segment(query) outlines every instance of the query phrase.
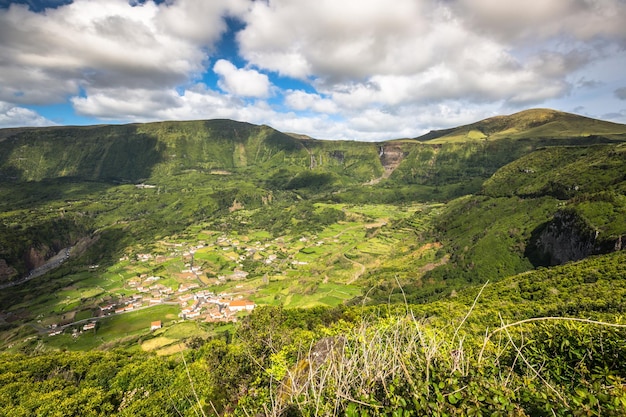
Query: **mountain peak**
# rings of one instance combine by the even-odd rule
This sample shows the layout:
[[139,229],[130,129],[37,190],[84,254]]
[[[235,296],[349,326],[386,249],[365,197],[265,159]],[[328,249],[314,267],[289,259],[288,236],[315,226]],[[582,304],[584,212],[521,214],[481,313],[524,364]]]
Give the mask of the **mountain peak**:
[[429,141],[430,143],[461,142],[476,140],[521,139],[532,138],[566,138],[592,136],[603,136],[609,139],[626,139],[626,125],[619,124],[546,108],[537,108],[522,111],[509,115],[495,116],[470,124],[448,129],[433,131],[416,139],[420,141]]

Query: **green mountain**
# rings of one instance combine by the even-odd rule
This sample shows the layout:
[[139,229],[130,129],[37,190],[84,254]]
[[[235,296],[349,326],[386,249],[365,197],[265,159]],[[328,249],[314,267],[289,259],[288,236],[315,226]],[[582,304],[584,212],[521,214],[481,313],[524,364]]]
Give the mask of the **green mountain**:
[[[531,110],[409,139],[374,143],[321,140],[229,120],[150,123],[112,126],[0,129],[0,350],[0,414],[23,415],[252,415],[487,415],[605,415],[619,415],[626,405],[622,358],[626,351],[623,322],[624,264],[626,222],[626,126],[548,110]],[[255,303],[251,315],[234,310]]]
[[573,142],[578,138],[584,138],[587,144],[591,140],[623,140],[626,136],[624,125],[613,123],[549,109],[530,109],[506,116],[497,116],[474,123],[450,129],[432,131],[416,139],[420,141],[427,141],[431,143],[463,142],[485,140],[542,138],[547,139],[566,139]]

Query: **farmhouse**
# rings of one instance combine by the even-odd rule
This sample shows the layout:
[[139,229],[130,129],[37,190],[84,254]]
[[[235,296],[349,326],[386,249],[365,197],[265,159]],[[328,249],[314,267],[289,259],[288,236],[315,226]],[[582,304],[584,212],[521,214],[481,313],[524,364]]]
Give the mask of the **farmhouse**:
[[255,303],[251,301],[245,300],[233,300],[228,302],[228,307],[229,311],[233,312],[244,311],[250,311],[254,309],[255,307]]
[[163,328],[162,327],[162,323],[159,319],[159,321],[152,321],[151,323],[150,330],[152,331]]
[[96,322],[90,322],[92,323],[85,324],[83,327],[83,331],[86,331],[95,329],[96,325]]

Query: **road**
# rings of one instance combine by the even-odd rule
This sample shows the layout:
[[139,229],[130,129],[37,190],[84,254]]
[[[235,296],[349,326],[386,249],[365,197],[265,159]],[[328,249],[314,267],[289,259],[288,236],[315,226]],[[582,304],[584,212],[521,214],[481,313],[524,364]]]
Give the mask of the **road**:
[[70,252],[73,247],[67,247],[58,252],[58,253],[47,261],[42,265],[30,271],[28,275],[20,280],[14,281],[0,285],[0,289],[4,289],[22,284],[32,279],[42,275],[53,269],[58,267],[70,257]]

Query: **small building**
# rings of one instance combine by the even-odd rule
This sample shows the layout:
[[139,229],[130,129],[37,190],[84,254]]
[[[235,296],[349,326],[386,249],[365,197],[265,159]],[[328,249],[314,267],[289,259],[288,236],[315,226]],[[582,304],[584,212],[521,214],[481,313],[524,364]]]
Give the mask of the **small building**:
[[159,321],[152,321],[151,323],[150,330],[152,331],[163,328],[162,327],[162,323],[159,319]]
[[90,322],[92,323],[85,324],[83,327],[83,331],[86,331],[95,329],[96,325],[96,322]]
[[228,302],[228,307],[229,311],[233,312],[244,311],[250,311],[254,309],[255,307],[255,303],[251,301],[245,300],[233,300]]

